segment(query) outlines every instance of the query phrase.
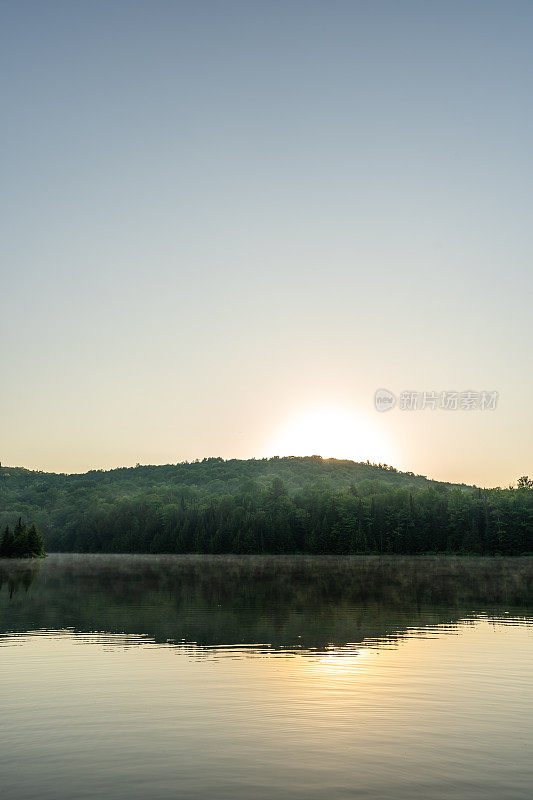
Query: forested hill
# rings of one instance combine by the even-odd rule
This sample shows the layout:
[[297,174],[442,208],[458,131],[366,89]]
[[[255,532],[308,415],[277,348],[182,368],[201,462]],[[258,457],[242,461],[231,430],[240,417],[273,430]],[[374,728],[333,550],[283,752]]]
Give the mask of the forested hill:
[[[246,460],[209,458],[199,461],[166,465],[126,467],[109,470],[94,470],[81,474],[48,473],[16,467],[0,467],[0,504],[1,522],[15,522],[20,515],[35,522],[44,529],[50,522],[60,524],[72,512],[84,511],[125,500],[141,497],[166,503],[180,503],[182,498],[191,503],[226,494],[233,495],[268,488],[275,477],[281,479],[289,494],[320,484],[335,490],[342,490],[356,484],[364,494],[369,494],[385,485],[417,490],[431,486],[452,488],[452,484],[443,484],[412,473],[402,473],[389,466],[310,456]],[[463,489],[473,488],[462,485]]]
[[443,551],[520,553],[531,550],[532,492],[529,484],[517,490],[484,490],[432,481],[423,476],[400,472],[388,466],[313,457],[239,460],[212,458],[192,463],[158,466],[141,466],[71,475],[37,472],[19,468],[0,467],[0,523],[4,526],[22,517],[38,526],[45,538],[48,551],[61,550],[127,552],[439,552]]

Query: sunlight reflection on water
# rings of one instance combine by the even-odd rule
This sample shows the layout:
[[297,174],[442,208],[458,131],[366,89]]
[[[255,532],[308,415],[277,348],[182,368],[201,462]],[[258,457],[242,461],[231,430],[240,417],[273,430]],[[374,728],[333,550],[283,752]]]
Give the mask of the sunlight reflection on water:
[[533,734],[533,691],[529,674],[533,653],[530,560],[421,559],[249,559],[52,556],[32,575],[0,564],[0,698],[3,720],[0,736],[0,765],[5,796],[17,800],[94,798],[272,798],[382,798],[431,800],[529,798],[533,774],[529,749]]

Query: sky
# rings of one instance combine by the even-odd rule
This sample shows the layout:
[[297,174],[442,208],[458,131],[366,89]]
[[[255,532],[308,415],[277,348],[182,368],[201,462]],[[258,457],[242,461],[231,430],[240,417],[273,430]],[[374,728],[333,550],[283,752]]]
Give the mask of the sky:
[[[275,0],[30,2],[0,1],[0,253],[1,346],[0,461],[5,465],[64,472],[220,456],[234,458],[315,454],[381,462],[443,480],[504,487],[533,471],[531,325],[533,241],[529,230],[532,213],[533,67],[533,5],[529,2],[422,2]],[[499,392],[495,409],[447,409],[407,409],[400,393],[446,392]],[[398,403],[387,412],[376,411],[374,397],[378,388],[393,392]]]

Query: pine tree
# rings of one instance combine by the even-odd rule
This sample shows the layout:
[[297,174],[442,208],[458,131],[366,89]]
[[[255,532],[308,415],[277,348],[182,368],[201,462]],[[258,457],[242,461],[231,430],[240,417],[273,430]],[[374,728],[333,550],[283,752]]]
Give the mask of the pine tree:
[[36,557],[40,557],[45,555],[44,544],[44,540],[34,524],[32,524],[28,532],[27,538],[28,542],[28,548],[29,554]]
[[28,554],[28,532],[26,526],[20,517],[14,529],[14,548],[13,555],[16,557],[26,557]]
[[13,533],[8,526],[6,526],[2,539],[0,546],[0,557],[8,558],[13,556],[14,550],[14,537]]
[[41,557],[45,555],[43,539],[34,524],[28,529],[20,517],[12,532],[8,525],[4,532],[0,546],[0,557],[4,557],[9,558],[14,557],[18,558]]

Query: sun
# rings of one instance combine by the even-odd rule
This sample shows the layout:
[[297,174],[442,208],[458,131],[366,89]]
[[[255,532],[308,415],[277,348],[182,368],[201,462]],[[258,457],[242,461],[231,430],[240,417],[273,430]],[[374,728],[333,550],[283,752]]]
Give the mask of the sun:
[[299,456],[318,455],[325,458],[347,459],[357,461],[367,461],[390,464],[394,459],[391,446],[384,436],[367,420],[344,408],[329,407],[309,410],[293,418],[274,436],[270,449],[272,455],[287,456]]

